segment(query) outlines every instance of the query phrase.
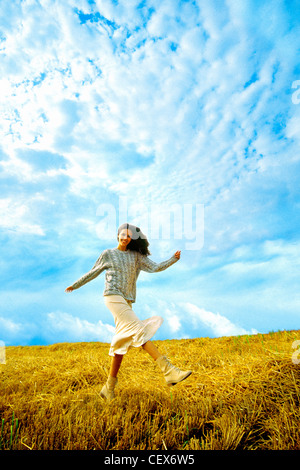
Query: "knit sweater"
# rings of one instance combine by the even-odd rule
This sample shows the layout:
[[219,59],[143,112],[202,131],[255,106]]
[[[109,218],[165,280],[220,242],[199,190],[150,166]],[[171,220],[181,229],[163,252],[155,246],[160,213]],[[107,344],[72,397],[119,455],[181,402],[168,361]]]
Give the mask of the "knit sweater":
[[120,295],[131,302],[135,302],[136,296],[136,282],[141,270],[151,273],[163,271],[179,260],[174,256],[164,262],[156,263],[149,259],[147,256],[131,250],[122,251],[116,248],[103,251],[90,271],[77,280],[72,286],[73,289],[77,289],[98,276],[105,270],[105,287],[103,295]]

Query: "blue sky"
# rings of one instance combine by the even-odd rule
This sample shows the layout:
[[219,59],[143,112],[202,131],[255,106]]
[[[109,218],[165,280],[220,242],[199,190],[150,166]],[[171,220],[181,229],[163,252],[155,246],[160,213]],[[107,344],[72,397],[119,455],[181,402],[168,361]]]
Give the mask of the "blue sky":
[[[153,261],[163,261],[179,249],[182,253],[181,261],[161,274],[140,274],[135,312],[142,318],[158,313],[165,319],[156,339],[248,334],[299,328],[300,206],[300,132],[300,72],[299,59],[300,37],[300,2],[295,0],[260,1],[94,0],[2,0],[0,7],[0,133],[0,235],[1,239],[0,340],[9,345],[25,345],[75,341],[110,341],[113,331],[113,319],[103,302],[104,274],[70,295],[63,290],[92,267],[102,250],[116,246],[115,230],[105,230],[104,210],[111,207],[120,218],[120,201],[125,201],[129,220],[148,233]],[[176,207],[183,212],[185,206],[192,208],[194,230],[203,231],[204,243],[191,249],[186,238],[172,230],[169,237],[151,237],[154,222]],[[196,209],[204,207],[204,226],[197,226]]]

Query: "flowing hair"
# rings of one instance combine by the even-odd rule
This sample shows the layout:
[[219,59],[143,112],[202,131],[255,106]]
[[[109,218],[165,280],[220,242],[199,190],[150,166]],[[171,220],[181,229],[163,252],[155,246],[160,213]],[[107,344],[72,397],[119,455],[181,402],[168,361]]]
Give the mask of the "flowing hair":
[[127,250],[128,249],[132,251],[136,251],[142,254],[147,256],[151,254],[148,248],[149,247],[149,243],[146,236],[143,233],[140,228],[135,226],[128,223],[123,223],[118,229],[118,234],[117,238],[119,237],[119,233],[124,229],[130,230],[132,232],[132,236],[131,240],[127,246]]

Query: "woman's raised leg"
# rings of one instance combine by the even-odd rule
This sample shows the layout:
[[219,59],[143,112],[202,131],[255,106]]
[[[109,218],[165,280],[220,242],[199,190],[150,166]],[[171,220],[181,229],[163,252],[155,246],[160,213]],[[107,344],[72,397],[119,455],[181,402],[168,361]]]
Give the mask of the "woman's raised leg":
[[155,360],[157,364],[163,373],[165,377],[166,383],[169,385],[174,385],[179,382],[185,379],[192,373],[190,370],[186,371],[183,371],[172,365],[164,355],[163,357],[154,344],[150,340],[142,346],[145,351],[149,353],[151,357]]
[[142,346],[145,351],[155,360],[157,360],[161,355],[161,354],[155,345],[149,340],[144,344]]

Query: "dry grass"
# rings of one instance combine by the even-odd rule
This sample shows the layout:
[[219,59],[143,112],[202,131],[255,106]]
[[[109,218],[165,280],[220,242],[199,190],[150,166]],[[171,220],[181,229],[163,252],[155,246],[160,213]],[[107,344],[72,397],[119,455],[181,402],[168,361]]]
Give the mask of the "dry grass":
[[6,348],[6,365],[0,365],[0,414],[2,425],[0,436],[0,449],[34,449],[51,450],[58,449],[149,450],[200,449],[209,450],[300,449],[299,405],[300,389],[300,366],[292,362],[292,342],[300,339],[300,331],[288,332],[284,331],[266,335],[163,341],[155,342],[160,349],[176,366],[193,369],[193,375],[184,382],[172,388],[167,387],[156,366],[143,350],[131,350],[124,359],[119,376],[119,384],[116,390],[116,399],[108,404],[96,395],[96,391],[106,380],[110,363],[107,344],[93,343],[56,344],[51,346],[11,347]]

